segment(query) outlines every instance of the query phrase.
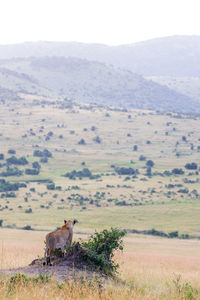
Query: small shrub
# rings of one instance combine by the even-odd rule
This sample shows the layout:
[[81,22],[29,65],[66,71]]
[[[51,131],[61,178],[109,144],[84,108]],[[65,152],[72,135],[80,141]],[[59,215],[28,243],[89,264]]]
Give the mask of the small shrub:
[[40,170],[38,169],[25,169],[25,174],[30,175],[38,175],[40,172]]
[[53,136],[53,132],[51,131],[47,133],[47,136],[52,137]]
[[7,164],[23,165],[29,164],[28,163],[28,162],[26,158],[24,157],[18,158],[14,156],[11,157],[7,159],[6,160]]
[[198,166],[196,163],[192,162],[193,163],[187,163],[185,166],[186,169],[191,170],[195,170],[199,167]]
[[136,169],[123,167],[119,168],[120,167],[115,167],[115,172],[119,175],[134,175],[138,174],[138,170]]
[[21,186],[21,184],[19,183],[12,183],[8,182],[3,179],[1,180],[0,181],[0,192],[15,191],[17,191]]
[[184,173],[184,171],[180,168],[175,168],[172,170],[172,174],[179,175],[185,174]]
[[77,143],[80,145],[86,145],[86,143],[84,139],[83,138]]
[[77,177],[80,178],[87,177],[91,179],[96,179],[100,177],[100,175],[92,175],[92,172],[87,168],[83,168],[83,170],[82,171],[78,171],[74,170],[65,174],[65,175],[62,176],[67,177],[71,179],[76,179]]
[[47,184],[46,188],[49,190],[55,190],[55,184],[53,183],[49,183],[51,184]]
[[99,144],[101,143],[101,140],[99,136],[95,136],[97,137],[93,138],[93,141]]
[[36,169],[40,169],[41,167],[41,166],[37,161],[32,163],[32,167]]
[[16,154],[16,151],[13,149],[9,149],[8,152],[8,154]]
[[1,195],[2,198],[5,198],[3,197],[8,198],[16,198],[16,194],[13,192],[6,192],[6,193]]
[[138,146],[136,145],[133,146],[133,151],[138,151]]
[[163,173],[164,176],[171,176],[171,172],[167,170],[166,169]]
[[42,157],[40,160],[41,163],[48,163],[48,158],[46,157]]
[[[120,201],[115,202],[115,205],[118,206],[128,206],[129,204],[124,200]],[[110,200],[112,199],[108,199]],[[112,201],[108,201],[110,202]]]
[[33,230],[31,226],[29,225],[25,225],[27,226],[22,227],[22,229],[27,230]]
[[44,151],[36,150],[33,152],[33,156],[38,157],[48,157],[48,158],[52,157],[52,153],[47,149],[42,150]]
[[21,176],[23,175],[23,171],[22,171],[17,168],[7,168],[7,170],[0,173],[0,176],[4,177],[15,176]]
[[97,232],[90,236],[89,240],[86,242],[81,241],[81,247],[85,250],[83,255],[84,259],[87,263],[91,264],[108,275],[114,275],[116,272],[119,266],[113,259],[114,255],[114,251],[119,250],[123,250],[123,243],[122,239],[125,235],[127,231],[122,231],[116,228],[112,228],[109,230],[105,229],[99,233]]
[[25,210],[25,213],[32,213],[32,208],[29,208]]
[[170,238],[177,238],[179,236],[178,231],[173,231],[175,232],[170,232],[169,235]]
[[146,163],[146,166],[151,167],[155,166],[154,165],[154,162],[152,160],[148,160]]
[[184,136],[182,136],[182,141],[186,142],[187,140],[188,139]]
[[141,161],[145,161],[146,159],[146,157],[142,155],[140,155],[139,160]]
[[180,189],[176,192],[181,193],[185,193],[185,194],[189,193],[189,190],[186,188],[182,189]]

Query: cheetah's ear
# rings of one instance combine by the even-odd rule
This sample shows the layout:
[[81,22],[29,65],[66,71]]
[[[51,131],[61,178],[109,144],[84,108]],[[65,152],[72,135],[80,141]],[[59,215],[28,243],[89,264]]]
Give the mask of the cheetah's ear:
[[68,223],[66,222],[68,221],[64,220],[64,224]]
[[73,222],[74,226],[77,222],[78,224],[78,220],[75,219]]

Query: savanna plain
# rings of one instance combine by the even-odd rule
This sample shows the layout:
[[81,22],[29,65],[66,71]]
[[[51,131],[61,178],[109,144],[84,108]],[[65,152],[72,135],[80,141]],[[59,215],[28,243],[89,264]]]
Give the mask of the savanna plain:
[[[66,100],[62,102],[57,98],[30,96],[21,94],[22,101],[4,102],[0,103],[0,248],[0,264],[1,272],[0,291],[1,299],[200,299],[200,286],[199,282],[200,268],[200,221],[199,217],[200,207],[199,166],[200,139],[199,130],[200,116],[192,114],[168,113],[153,111],[119,109],[103,106],[82,104]],[[25,277],[11,278],[5,277],[4,270],[27,266],[33,259],[43,256],[45,234],[63,225],[63,219],[75,219],[79,221],[74,230],[74,240],[81,238],[86,240],[89,234],[106,228],[115,227],[128,230],[124,240],[124,252],[115,252],[115,259],[120,266],[116,277],[105,280],[101,287],[95,277],[90,280],[69,280],[65,282],[57,282],[55,278],[42,275],[35,279],[29,280]]]

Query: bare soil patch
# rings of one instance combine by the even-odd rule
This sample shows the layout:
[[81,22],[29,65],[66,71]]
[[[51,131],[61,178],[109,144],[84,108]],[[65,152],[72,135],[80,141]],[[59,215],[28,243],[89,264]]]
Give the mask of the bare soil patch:
[[56,280],[60,281],[69,280],[85,280],[99,278],[104,279],[107,277],[100,272],[98,272],[90,265],[86,264],[83,258],[84,255],[83,250],[79,245],[78,242],[75,247],[73,247],[71,251],[64,257],[57,257],[55,256],[51,258],[52,266],[47,265],[43,265],[43,259],[36,259],[31,262],[29,266],[20,268],[0,270],[0,277],[6,276],[10,276],[18,273],[25,274],[29,276],[48,275],[53,276]]

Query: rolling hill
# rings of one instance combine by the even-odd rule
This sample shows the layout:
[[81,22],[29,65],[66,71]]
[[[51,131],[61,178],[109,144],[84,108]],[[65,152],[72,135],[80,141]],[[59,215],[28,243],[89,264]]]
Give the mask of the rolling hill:
[[169,37],[159,38],[128,45],[114,46],[109,46],[98,44],[88,44],[72,42],[28,42],[21,44],[0,46],[0,59],[7,59],[15,57],[28,57],[32,56],[36,57],[53,56],[61,56],[68,57],[70,56],[82,58],[90,60],[94,60],[108,64],[112,64],[119,67],[127,69],[145,76],[154,76],[195,77],[200,76],[200,71],[198,66],[200,61],[200,36],[173,36]]
[[29,58],[23,58],[4,60],[0,60],[0,80],[2,87],[13,90],[19,93],[44,94],[46,95],[51,92],[60,96],[88,103],[96,103],[105,105],[109,105],[125,107],[131,107],[144,109],[191,112],[200,112],[200,104],[188,97],[150,80],[144,79],[141,75],[135,74],[130,71],[125,70],[93,61],[89,61],[85,59],[60,57],[31,57]]
[[158,83],[162,85],[168,86],[169,88],[174,90],[179,93],[181,93],[198,101],[200,100],[200,77],[187,77],[159,76],[152,76],[150,77],[146,77],[146,78]]
[[[23,58],[36,57],[40,58],[45,57],[74,57],[103,63],[110,66],[110,65],[136,73],[141,75],[171,89],[177,93],[184,95],[200,103],[200,96],[198,84],[198,79],[200,75],[199,65],[200,61],[200,36],[173,36],[149,40],[133,44],[116,46],[110,46],[99,44],[87,44],[75,42],[28,42],[20,44],[8,45],[0,45],[0,59]],[[29,86],[28,90],[32,92],[36,92],[36,88]],[[43,90],[43,95],[49,92]],[[19,81],[16,85],[20,86]],[[60,90],[64,89],[60,86]],[[142,107],[146,107],[145,103]],[[72,97],[75,94],[71,93]],[[150,97],[153,95],[150,92]]]

